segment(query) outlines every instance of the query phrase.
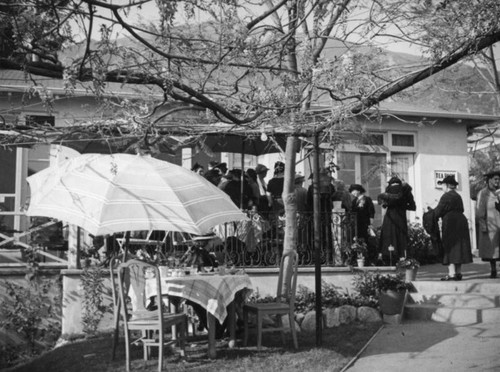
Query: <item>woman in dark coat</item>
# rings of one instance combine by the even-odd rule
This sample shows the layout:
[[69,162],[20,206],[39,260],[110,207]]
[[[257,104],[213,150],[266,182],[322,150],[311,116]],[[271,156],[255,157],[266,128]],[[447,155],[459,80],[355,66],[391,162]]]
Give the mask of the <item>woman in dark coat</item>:
[[[381,233],[379,244],[379,258],[387,262],[389,257],[392,257],[392,262],[396,262],[401,257],[411,257],[413,252],[408,252],[408,243],[407,245],[408,232],[406,210],[416,211],[416,207],[411,186],[403,182],[397,177],[392,177],[389,181],[385,193],[378,195],[378,202],[386,211],[382,224]],[[390,254],[390,246],[394,247],[394,251]]]
[[462,280],[461,265],[472,262],[472,256],[470,239],[468,222],[463,213],[464,211],[463,202],[461,197],[455,190],[458,183],[453,176],[447,176],[437,184],[442,184],[444,193],[440,199],[438,205],[434,210],[436,218],[442,218],[442,226],[443,264],[448,266],[448,274],[440,280]]
[[350,210],[356,214],[357,237],[364,240],[368,247],[368,259],[369,263],[375,263],[377,254],[376,249],[378,248],[370,246],[369,233],[369,227],[372,226],[375,213],[374,203],[370,197],[365,195],[366,191],[362,185],[358,184],[353,184],[349,187],[349,191],[353,198]]

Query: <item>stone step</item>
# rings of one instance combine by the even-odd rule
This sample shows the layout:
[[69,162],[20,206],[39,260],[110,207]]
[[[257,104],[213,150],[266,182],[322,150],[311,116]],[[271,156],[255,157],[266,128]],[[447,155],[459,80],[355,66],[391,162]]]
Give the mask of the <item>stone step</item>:
[[500,307],[500,295],[485,293],[410,293],[409,298],[409,303],[413,304],[434,305],[438,305],[450,307],[473,308],[489,308]]
[[483,323],[495,323],[500,322],[500,307],[471,308],[463,307],[456,307],[444,306],[437,304],[408,304],[405,306],[404,317],[405,320],[428,320],[440,322],[444,322],[459,325]]
[[429,293],[433,294],[446,293],[472,293],[495,294],[500,294],[500,280],[483,281],[469,281],[465,280],[459,281],[419,281],[419,280],[412,282],[416,292],[421,293]]

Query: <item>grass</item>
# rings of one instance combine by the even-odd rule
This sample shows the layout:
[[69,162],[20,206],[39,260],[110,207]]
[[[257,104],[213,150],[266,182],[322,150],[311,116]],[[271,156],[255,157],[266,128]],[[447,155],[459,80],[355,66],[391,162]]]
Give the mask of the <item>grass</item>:
[[[181,359],[177,353],[169,352],[165,360],[164,371],[234,372],[261,371],[311,371],[341,371],[366,344],[380,327],[382,323],[353,323],[323,330],[321,347],[316,347],[316,332],[299,332],[299,350],[294,350],[291,344],[291,338],[287,337],[288,345],[284,346],[278,333],[266,334],[260,352],[255,346],[255,337],[250,337],[248,347],[240,347],[241,339],[237,348],[231,349],[227,348],[227,342],[219,341],[217,347],[217,359],[211,360],[206,355],[206,336],[201,336],[189,341],[185,359]],[[117,356],[114,362],[110,360],[112,344],[111,335],[104,335],[99,337],[73,342],[54,349],[27,363],[8,369],[9,372],[81,372],[85,371],[102,372],[120,372],[125,370],[123,339],[117,347]],[[149,361],[142,360],[142,348],[132,346],[132,356],[131,371],[157,371],[158,362],[155,356]]]

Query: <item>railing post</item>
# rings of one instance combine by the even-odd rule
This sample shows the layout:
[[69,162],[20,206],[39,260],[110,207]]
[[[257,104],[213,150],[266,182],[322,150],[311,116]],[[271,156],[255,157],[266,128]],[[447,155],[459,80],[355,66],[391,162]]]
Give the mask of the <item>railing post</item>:
[[69,224],[68,227],[68,269],[81,269],[80,256],[80,228],[75,225]]

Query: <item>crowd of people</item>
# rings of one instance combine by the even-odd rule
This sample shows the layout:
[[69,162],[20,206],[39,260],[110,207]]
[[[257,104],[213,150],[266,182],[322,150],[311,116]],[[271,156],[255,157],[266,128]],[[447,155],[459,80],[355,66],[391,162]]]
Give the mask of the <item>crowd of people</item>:
[[[350,184],[347,190],[344,182],[335,179],[332,174],[336,170],[335,165],[320,169],[319,177],[320,205],[320,213],[324,212],[321,223],[322,239],[327,239],[331,231],[331,211],[337,202],[346,212],[353,212],[356,216],[354,228],[357,240],[367,243],[368,253],[366,258],[369,264],[383,264],[414,256],[408,243],[408,230],[407,211],[416,211],[416,206],[411,186],[396,176],[390,178],[383,193],[377,195],[377,203],[385,210],[379,238],[374,240],[375,232],[373,225],[375,214],[374,202],[361,184]],[[241,169],[228,170],[226,163],[209,162],[206,173],[203,166],[195,164],[192,169],[228,194],[235,204],[244,209],[257,211],[265,219],[271,214],[284,214],[283,194],[285,164],[278,160],[274,165],[272,178],[266,182],[270,168],[259,163],[255,168],[246,169],[242,179]],[[461,265],[472,262],[472,251],[468,223],[464,213],[463,200],[456,190],[458,183],[454,176],[448,176],[437,183],[442,186],[443,194],[435,208],[430,208],[424,215],[424,226],[431,236],[434,244],[437,240],[442,264],[447,266],[448,272],[441,280],[462,280]],[[479,256],[491,265],[490,278],[497,278],[496,262],[500,260],[500,170],[485,174],[486,186],[478,193],[476,214]],[[313,212],[313,186],[304,187],[305,177],[299,173],[295,175],[295,192],[298,214]]]

